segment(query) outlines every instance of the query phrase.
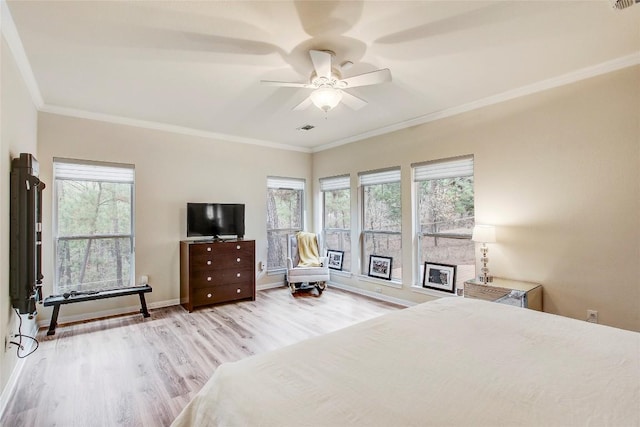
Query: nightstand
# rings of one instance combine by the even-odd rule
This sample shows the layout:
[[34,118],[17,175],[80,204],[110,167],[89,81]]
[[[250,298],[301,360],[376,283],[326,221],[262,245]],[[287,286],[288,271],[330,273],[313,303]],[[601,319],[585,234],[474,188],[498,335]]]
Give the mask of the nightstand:
[[542,311],[542,286],[537,283],[528,282],[499,278],[494,278],[493,281],[487,284],[474,280],[469,280],[464,282],[464,297],[479,299],[527,308],[535,310]]

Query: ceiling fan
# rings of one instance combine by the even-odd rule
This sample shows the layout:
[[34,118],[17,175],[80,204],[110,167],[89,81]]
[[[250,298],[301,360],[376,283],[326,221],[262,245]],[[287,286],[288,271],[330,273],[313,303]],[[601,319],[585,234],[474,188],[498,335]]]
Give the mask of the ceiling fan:
[[352,63],[347,61],[337,67],[332,66],[332,59],[335,55],[333,51],[323,50],[310,50],[309,54],[314,67],[308,83],[269,81],[261,81],[262,84],[274,86],[313,89],[311,94],[296,106],[292,110],[302,110],[313,104],[326,113],[341,102],[356,111],[366,105],[368,102],[344,90],[347,89],[362,86],[378,84],[391,81],[391,73],[389,69],[380,69],[343,79],[341,72],[351,67]]

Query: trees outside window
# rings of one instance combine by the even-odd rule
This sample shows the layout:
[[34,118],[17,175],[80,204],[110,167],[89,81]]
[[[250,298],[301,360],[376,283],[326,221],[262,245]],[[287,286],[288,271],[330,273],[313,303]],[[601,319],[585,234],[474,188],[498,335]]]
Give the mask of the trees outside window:
[[369,255],[387,256],[392,258],[392,280],[402,280],[401,233],[401,197],[400,168],[384,171],[361,173],[359,177],[362,194],[362,263],[361,270],[365,275],[368,271]]
[[60,159],[54,159],[54,205],[55,277],[54,292],[59,294],[67,292],[95,291],[133,286],[134,272],[134,166]]
[[474,244],[471,239],[474,222],[474,192],[473,157],[464,157],[413,165],[416,194],[416,217],[418,233],[419,247],[417,259],[420,270],[419,280],[422,280],[424,262],[451,264],[457,266],[456,281],[459,285],[465,280],[473,278],[475,274],[475,263]]
[[303,230],[303,220],[304,180],[289,178],[267,177],[267,244],[268,248],[267,271],[278,271],[286,268],[287,236]]
[[320,189],[322,193],[323,209],[323,224],[324,248],[342,251],[344,251],[342,269],[349,272],[351,268],[351,217],[350,176],[344,176],[320,179]]

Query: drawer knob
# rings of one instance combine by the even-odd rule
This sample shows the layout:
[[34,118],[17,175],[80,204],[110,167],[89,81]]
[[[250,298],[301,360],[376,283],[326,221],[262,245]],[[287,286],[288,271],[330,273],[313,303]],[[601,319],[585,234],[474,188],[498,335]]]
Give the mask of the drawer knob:
[[207,281],[211,281],[212,279],[213,278],[209,276],[208,278],[207,276]]
[[236,261],[237,262],[239,263],[241,260],[240,258],[237,258]]
[[237,291],[237,293],[241,293],[241,289],[238,288]]
[[211,265],[212,263],[211,259],[210,261],[209,259],[207,262],[207,265]]
[[207,247],[207,251],[210,252],[211,252],[212,248],[211,247]]
[[237,250],[241,249],[241,246],[240,245],[237,245],[236,249],[239,249]]
[[241,275],[241,273],[237,273],[237,277],[240,277]]
[[207,295],[207,298],[211,298],[212,296],[211,292],[210,294],[209,292]]

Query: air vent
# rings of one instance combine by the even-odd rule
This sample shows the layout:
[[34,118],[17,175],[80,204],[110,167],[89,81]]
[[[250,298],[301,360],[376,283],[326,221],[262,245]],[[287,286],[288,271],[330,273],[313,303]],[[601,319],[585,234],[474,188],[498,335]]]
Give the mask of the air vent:
[[311,130],[315,128],[315,126],[307,124],[307,125],[302,126],[298,128],[297,129],[297,130],[302,131],[307,131]]
[[615,9],[621,10],[629,7],[635,4],[640,2],[640,0],[611,0],[612,4]]

